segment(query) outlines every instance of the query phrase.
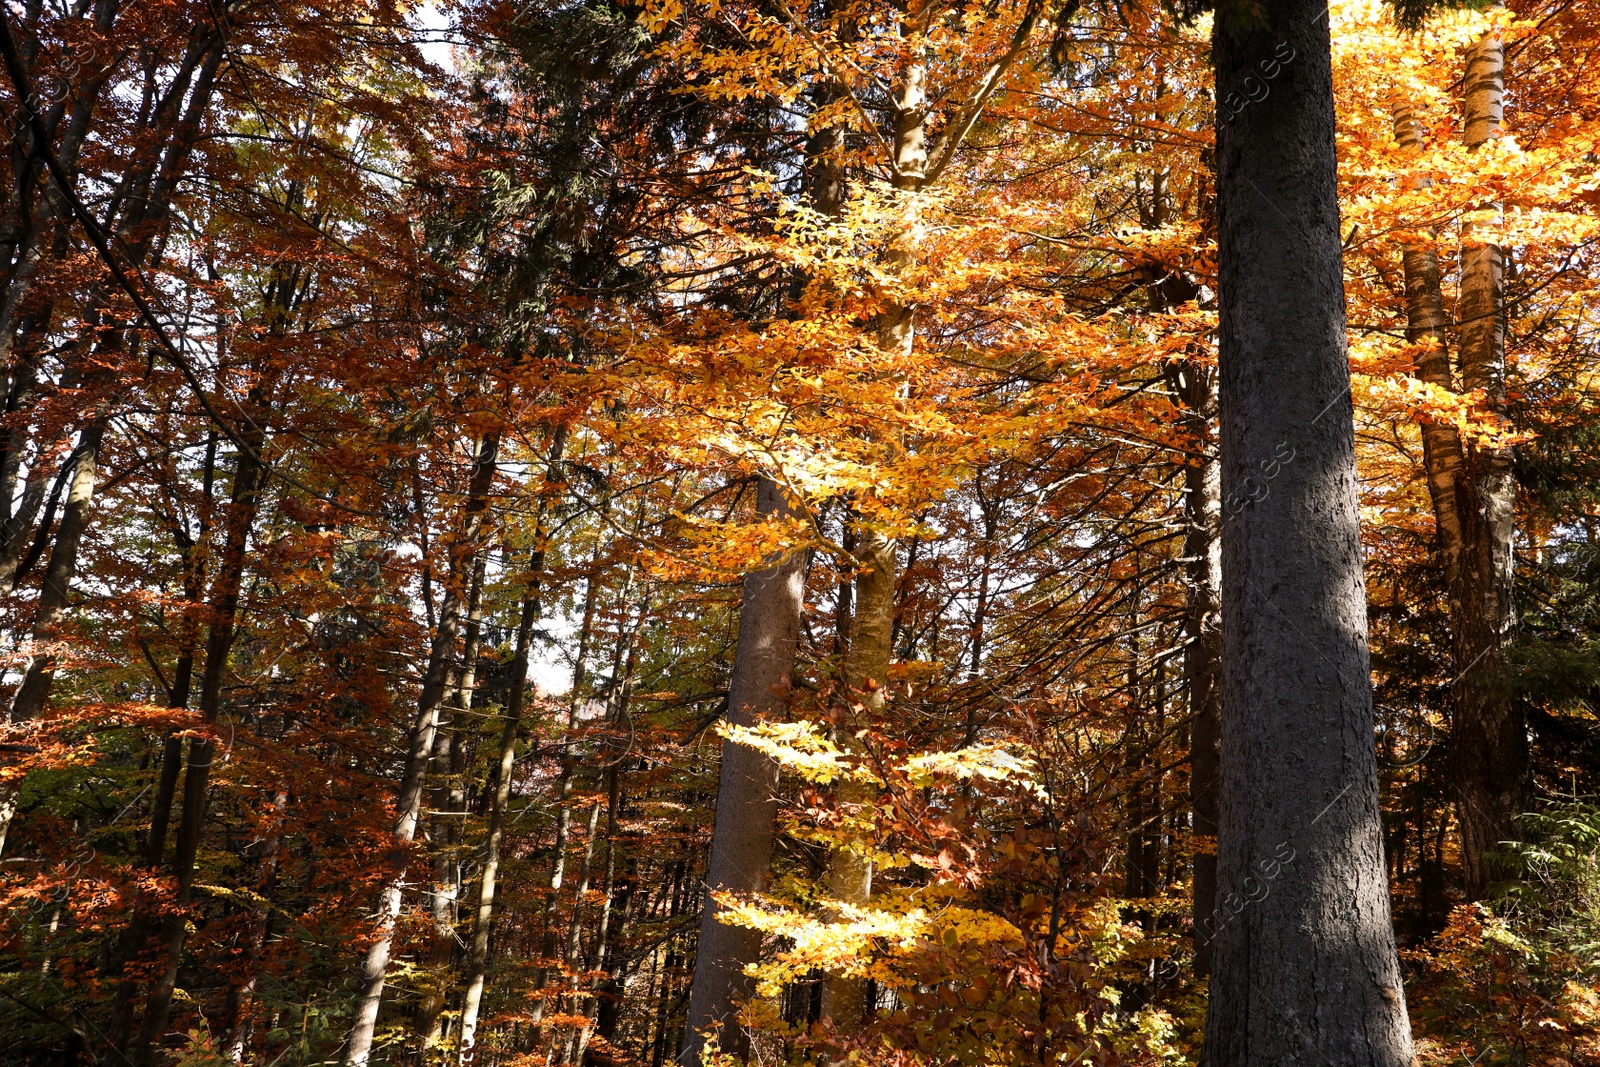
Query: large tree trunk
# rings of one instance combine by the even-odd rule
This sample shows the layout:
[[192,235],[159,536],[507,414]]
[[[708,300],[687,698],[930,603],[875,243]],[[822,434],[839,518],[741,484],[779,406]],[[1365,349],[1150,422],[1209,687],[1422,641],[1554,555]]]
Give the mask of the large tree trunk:
[[[1511,450],[1471,441],[1465,451],[1465,477],[1458,506],[1463,536],[1454,630],[1456,667],[1452,745],[1465,889],[1470,900],[1480,897],[1497,873],[1488,854],[1516,835],[1516,821],[1526,806],[1529,755],[1524,716],[1518,703],[1502,688],[1487,682],[1515,623],[1512,593],[1515,488]],[[1467,391],[1482,390],[1489,410],[1502,415],[1506,410],[1505,316],[1502,248],[1493,242],[1492,219],[1465,226],[1461,264],[1460,298],[1462,387]],[[1474,150],[1499,135],[1503,114],[1504,48],[1500,33],[1493,30],[1469,52],[1465,81],[1464,142]]]
[[[750,748],[736,744],[723,747],[712,843],[706,876],[707,902],[702,917],[680,1064],[698,1064],[708,1034],[716,1031],[722,1051],[744,1059],[749,1053],[748,1036],[735,1020],[736,1003],[750,996],[754,986],[743,970],[759,958],[760,932],[722,924],[715,892],[742,894],[763,891],[767,886],[777,812],[778,767],[772,760]],[[779,716],[787,707],[787,692],[796,659],[803,606],[805,560],[797,553],[773,566],[747,575],[726,714],[732,724],[744,726]],[[827,126],[817,130],[807,144],[806,191],[819,214],[833,218],[841,212],[846,197],[845,174],[836,157],[846,144],[843,127]],[[764,517],[797,515],[803,503],[789,501],[783,488],[764,476],[757,484],[757,511]],[[842,584],[836,609],[841,619],[850,615],[849,584]],[[794,278],[797,297],[804,286],[804,275]],[[838,91],[831,85],[822,91],[827,101]],[[827,0],[831,12],[837,0]]]
[[[1204,1057],[1214,1067],[1279,1067],[1287,1063],[1327,1063],[1347,1067],[1408,1067],[1413,1052],[1393,938],[1383,858],[1343,298],[1329,32],[1324,6],[1314,0],[1270,0],[1249,18],[1231,5],[1217,14],[1213,45],[1219,107],[1218,141],[1221,453],[1223,465],[1223,654],[1218,909]],[[1252,102],[1266,80],[1271,92]]]
[[[746,576],[734,665],[727,703],[727,721],[743,727],[784,717],[797,650],[804,581],[804,553],[795,553],[775,565]],[[706,879],[708,894],[762,892],[767,886],[778,805],[778,767],[769,757],[746,745],[723,745],[712,844]],[[720,1027],[720,1049],[742,1059],[748,1056],[748,1037],[735,1019],[736,1002],[749,997],[753,987],[743,968],[758,960],[761,933],[721,922],[721,906],[710,897],[703,913],[689,1003],[687,1035],[679,1062],[698,1065],[706,1034]],[[761,516],[780,517],[796,514],[797,507],[771,479],[759,480],[757,506]]]

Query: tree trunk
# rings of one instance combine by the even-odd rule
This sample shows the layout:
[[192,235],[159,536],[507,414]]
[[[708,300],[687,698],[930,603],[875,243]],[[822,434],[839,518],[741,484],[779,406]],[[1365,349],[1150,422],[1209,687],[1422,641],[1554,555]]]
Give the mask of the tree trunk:
[[[734,664],[727,705],[727,721],[740,727],[783,718],[787,710],[789,685],[797,653],[804,584],[805,553],[796,552],[774,565],[746,576]],[[767,888],[778,806],[779,767],[770,758],[746,745],[723,745],[710,857],[706,875],[707,893],[760,893]],[[736,1003],[749,997],[754,985],[743,970],[758,959],[762,935],[758,931],[724,924],[719,917],[721,906],[710,896],[703,914],[689,1004],[687,1035],[679,1062],[698,1065],[706,1034],[717,1030],[722,1051],[742,1059],[748,1056],[748,1037],[736,1021]],[[797,515],[798,508],[771,479],[761,478],[758,488],[757,511],[768,518]]]
[[[120,188],[138,193],[121,204],[115,231],[128,262],[137,270],[145,264],[169,220],[171,199],[184,175],[197,132],[215,89],[215,76],[223,56],[224,38],[210,26],[197,27],[155,127],[158,136],[147,142],[163,149],[137,153],[124,175]],[[65,506],[46,570],[33,625],[34,641],[51,642],[58,618],[69,597],[83,534],[88,526],[101,446],[113,398],[108,394],[98,401],[95,411],[81,433]],[[34,654],[10,710],[13,723],[38,717],[48,700],[57,662],[49,645]],[[62,155],[75,160],[88,119],[88,101],[83,101],[68,131]],[[114,333],[111,340],[93,345],[94,358],[102,362],[125,351],[126,337]],[[97,322],[104,294],[97,285],[88,296],[89,320]],[[119,4],[105,2],[98,8],[97,25],[107,30]],[[12,584],[21,576],[9,552],[0,564]],[[105,390],[104,371],[87,375],[89,387]],[[186,106],[179,108],[192,75],[196,78]],[[7,547],[16,544],[14,522],[6,532]]]
[[1219,348],[1223,500],[1223,658],[1218,899],[1204,1060],[1215,1067],[1279,1067],[1287,1063],[1328,1063],[1346,1067],[1408,1067],[1412,1048],[1390,918],[1382,845],[1343,297],[1329,30],[1323,5],[1312,0],[1271,0],[1249,18],[1232,6],[1217,13],[1213,42],[1218,100]]
[[[890,658],[895,590],[895,543],[874,529],[863,527],[858,532],[858,558],[862,568],[855,581],[856,610],[843,675],[844,699],[861,704],[869,714],[883,711]],[[861,853],[842,847],[830,855],[829,894],[836,901],[859,907],[870,901],[873,866]],[[866,1003],[866,982],[856,977],[833,976],[823,989],[823,1012],[840,1030],[849,1031],[859,1025],[870,1006]],[[845,810],[874,802],[873,787],[846,780],[836,788],[836,799]],[[841,746],[849,749],[848,738],[841,738]]]
[[619,895],[618,871],[619,815],[623,801],[620,768],[614,763],[607,771],[607,803],[606,807],[604,900],[590,960],[590,970],[607,975],[592,992],[593,1006],[589,1024],[585,1027],[577,1043],[574,1062],[585,1064],[591,1036],[597,1031],[606,1008],[607,997],[614,999],[619,991],[609,965],[613,925],[612,920],[620,894],[625,904],[630,888],[624,888]]
[[[1402,261],[1407,300],[1407,339],[1412,344],[1429,346],[1416,354],[1414,368],[1417,379],[1455,393],[1445,330],[1448,321],[1444,309],[1438,253],[1431,241],[1408,241],[1403,248]],[[1426,420],[1421,427],[1425,470],[1436,523],[1436,547],[1452,604],[1458,597],[1463,538],[1458,491],[1464,463],[1460,436],[1454,424]],[[1413,150],[1422,147],[1422,128],[1409,108],[1397,110],[1394,137],[1401,146]],[[1417,186],[1424,188],[1429,180],[1421,179]]]
[[476,1044],[476,1034],[486,980],[493,913],[504,835],[506,814],[510,803],[515,757],[515,743],[525,707],[526,679],[533,627],[539,614],[537,595],[530,593],[523,603],[512,667],[512,677],[491,788],[491,798],[484,858],[480,875],[472,941],[469,949],[467,979],[459,1030],[457,1058],[463,1067],[472,1063]]
[[473,574],[462,657],[448,726],[441,724],[440,734],[449,733],[443,754],[436,735],[434,764],[440,780],[435,790],[435,806],[439,813],[433,818],[434,885],[429,905],[435,925],[429,961],[433,984],[419,1006],[417,1024],[420,1054],[423,1064],[442,1057],[441,1043],[444,1037],[444,1011],[448,1003],[447,992],[454,984],[450,966],[454,963],[462,877],[461,830],[466,808],[464,718],[472,713],[481,643],[482,621],[481,601],[486,569],[486,553],[479,552]]
[[[104,1044],[120,1057],[127,1047],[138,985],[137,979],[126,973],[127,965],[145,948],[152,921],[149,901],[142,899],[136,904],[112,971],[121,978],[114,996]],[[164,858],[172,808],[183,760],[183,741],[176,730],[169,730],[163,744],[155,796],[151,808],[151,826],[145,842],[145,864],[153,871],[158,871]],[[204,554],[195,550],[209,537],[214,485],[217,437],[213,432],[208,443],[203,470],[200,517],[197,531],[192,537],[186,529],[174,529],[183,565],[185,602],[192,607],[202,600],[204,584]],[[199,626],[188,609],[179,621],[179,653],[168,689],[167,707],[183,709],[189,707]]]
[[1186,467],[1184,508],[1186,523],[1185,683],[1188,696],[1191,824],[1193,848],[1193,937],[1195,977],[1206,977],[1211,971],[1212,947],[1206,924],[1216,907],[1221,708],[1222,469],[1214,438],[1217,406],[1215,370],[1192,360],[1183,364],[1177,376],[1187,424],[1198,453]]
[[[495,898],[515,761],[515,746],[525,707],[527,677],[533,629],[541,614],[540,595],[546,557],[545,500],[541,500],[534,545],[529,560],[528,587],[523,599],[517,633],[510,686],[491,787],[491,798],[484,857],[479,879],[478,894],[458,1038],[457,1056],[460,1067],[469,1067],[473,1060],[486,977]],[[546,479],[553,483],[559,480],[567,433],[565,427],[558,427],[552,435]]]
[[[1516,699],[1486,679],[1493,673],[1516,621],[1512,595],[1515,487],[1512,450],[1474,441],[1465,449],[1465,475],[1458,507],[1463,536],[1455,620],[1454,726],[1451,739],[1465,889],[1470,900],[1480,898],[1499,872],[1489,853],[1516,836],[1516,822],[1526,806],[1529,758],[1525,716]],[[1496,217],[1464,226],[1460,289],[1462,389],[1482,390],[1488,410],[1503,416],[1506,410],[1505,312],[1503,284],[1504,252],[1492,239]],[[1498,29],[1482,38],[1469,52],[1465,81],[1464,141],[1473,151],[1498,136],[1503,118],[1504,46]],[[1498,205],[1487,205],[1487,214],[1498,216]]]
[[[259,970],[272,929],[271,902],[277,879],[278,855],[281,838],[275,826],[274,832],[261,842],[255,857],[260,866],[256,887],[258,902],[252,905],[246,930],[245,975],[239,983],[230,986],[225,1002],[220,1029],[225,1035],[224,1054],[235,1063],[244,1064],[250,1029],[249,1002],[257,986]],[[288,806],[288,792],[280,791],[274,795],[273,805],[277,818],[281,819]]]
[[587,657],[593,629],[600,585],[600,548],[597,544],[591,560],[572,682],[568,700],[567,734],[562,743],[561,765],[556,788],[557,810],[552,866],[540,924],[543,929],[539,962],[534,981],[534,1002],[529,1015],[535,1026],[542,1020],[548,999],[544,992],[548,983],[550,962],[554,959],[557,946],[554,916],[564,881],[571,816],[570,799],[577,762],[572,749],[572,738],[581,691],[586,679]]
[[[842,677],[846,700],[859,700],[870,712],[882,710],[892,649],[896,583],[896,545],[873,527],[860,526],[857,532],[856,555],[861,568],[856,579],[854,617]],[[894,138],[892,147],[895,188],[909,200],[901,206],[908,216],[885,257],[892,268],[905,271],[915,263],[913,203],[908,198],[923,188],[929,161],[926,139],[927,109],[925,60],[917,55],[906,66],[893,101]],[[836,849],[830,860],[829,893],[836,901],[859,906],[870,901],[872,865],[855,850]],[[865,981],[836,975],[823,988],[823,1012],[839,1029],[850,1030],[859,1024],[867,1010]],[[887,356],[909,357],[914,341],[914,307],[887,302],[879,311],[877,344]],[[873,799],[867,788],[846,781],[837,788],[837,798],[844,807],[858,806]]]
[[409,735],[388,859],[388,880],[377,905],[374,939],[362,964],[354,1010],[354,1020],[340,1060],[344,1067],[364,1067],[369,1062],[403,895],[403,883],[410,860],[410,846],[417,830],[428,764],[437,727],[439,707],[446,692],[462,620],[461,586],[469,581],[482,545],[489,492],[495,475],[498,438],[488,434],[480,443],[469,488],[461,536],[452,550],[451,577],[440,611],[416,712]]
[[[171,868],[178,881],[173,914],[164,922],[164,966],[151,985],[132,1059],[138,1066],[153,1062],[166,1029],[186,937],[187,911],[204,820],[211,765],[216,753],[215,741],[208,737],[195,737],[190,743],[183,785],[179,824]],[[208,629],[199,701],[202,722],[213,725],[219,716],[223,677],[234,640],[239,597],[246,563],[246,551],[258,508],[265,469],[258,460],[266,437],[257,421],[249,441],[255,454],[238,452],[218,574],[209,605],[212,620]],[[252,392],[251,409],[259,419],[266,408],[266,394],[258,388]]]
[[107,422],[106,403],[102,402],[100,411],[84,429],[80,437],[61,521],[45,573],[35,614],[33,640],[42,647],[35,650],[11,709],[11,721],[15,723],[33,720],[42,712],[52,685],[57,659],[49,644],[56,639],[55,626],[69,599],[82,537],[88,525],[97,474],[97,461]]

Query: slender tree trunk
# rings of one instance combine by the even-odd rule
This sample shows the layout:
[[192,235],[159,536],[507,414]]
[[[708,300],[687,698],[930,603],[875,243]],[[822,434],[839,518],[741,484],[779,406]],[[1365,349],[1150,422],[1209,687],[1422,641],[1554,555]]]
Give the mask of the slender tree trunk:
[[490,434],[481,441],[474,465],[460,538],[452,550],[451,581],[441,604],[417,709],[409,735],[388,860],[388,880],[378,902],[374,938],[362,964],[354,1009],[354,1022],[346,1040],[341,1060],[345,1067],[364,1067],[369,1061],[403,897],[403,882],[410,863],[410,849],[419,820],[428,764],[438,723],[439,707],[446,692],[461,626],[463,602],[460,587],[470,581],[482,544],[489,493],[495,473],[498,439]]
[[[1393,937],[1382,847],[1343,295],[1329,29],[1325,8],[1315,0],[1268,0],[1255,15],[1227,6],[1216,17],[1213,44],[1218,99],[1219,347],[1223,500],[1223,652],[1218,911],[1203,1062],[1216,1067],[1277,1067],[1292,1063],[1336,1064],[1340,1067],[1409,1067],[1413,1052]],[[1265,77],[1271,94],[1248,99]]]
[[557,947],[554,915],[564,881],[571,817],[570,799],[577,762],[571,749],[571,734],[575,726],[580,693],[585,681],[587,660],[599,590],[599,549],[597,545],[586,587],[584,608],[579,635],[579,644],[568,703],[568,736],[564,738],[557,787],[557,811],[552,866],[541,918],[542,935],[539,965],[534,979],[535,999],[530,1014],[531,1020],[536,1026],[542,1020],[547,1002],[544,992],[548,983],[550,962],[554,959]]
[[[472,1064],[487,972],[491,929],[507,812],[510,802],[515,760],[515,746],[526,703],[526,685],[533,629],[541,613],[540,598],[546,551],[544,520],[546,503],[541,499],[534,546],[529,560],[528,585],[521,607],[510,686],[492,782],[486,845],[480,877],[456,1055],[461,1067]],[[550,448],[547,478],[552,483],[558,482],[566,438],[565,426],[555,430]]]
[[[256,889],[259,902],[252,906],[246,931],[245,974],[240,982],[230,986],[225,1002],[220,1028],[225,1035],[224,1054],[236,1063],[244,1064],[250,1030],[249,1003],[258,982],[259,970],[272,929],[271,898],[276,885],[280,836],[276,830],[261,842],[257,856],[260,866]],[[274,796],[273,805],[276,816],[280,818],[288,806],[288,792],[280,791]]]
[[[563,748],[562,763],[557,789],[558,801],[555,852],[542,921],[541,963],[535,975],[535,1001],[531,1014],[534,1024],[539,1023],[550,1000],[561,994],[544,992],[550,980],[550,962],[556,959],[558,936],[554,918],[565,879],[572,820],[571,796],[579,766],[579,757],[571,744],[587,674],[587,660],[591,645],[598,601],[601,551],[597,543],[592,560],[568,706],[567,736]],[[627,606],[635,577],[635,568],[630,564],[617,595],[619,607],[618,639],[613,652],[612,684],[608,697],[609,715],[614,715],[620,699],[625,699],[626,684],[620,681],[625,649],[636,635],[626,629]],[[573,902],[572,921],[576,921],[582,895],[581,890]],[[589,857],[585,851],[585,880]],[[563,949],[563,960],[571,950]]]
[[[804,583],[804,553],[796,553],[746,577],[727,711],[728,722],[742,727],[783,718],[787,710],[788,690],[797,652]],[[769,757],[741,744],[723,745],[710,857],[706,877],[707,893],[750,894],[766,890],[778,808],[778,767]],[[748,1057],[748,1034],[737,1024],[736,1004],[750,996],[753,986],[743,969],[758,960],[762,934],[720,921],[721,905],[711,895],[702,917],[684,1046],[679,1062],[698,1065],[706,1034],[717,1030],[722,1051],[741,1058]],[[760,479],[756,508],[766,518],[797,515],[798,508],[771,479]]]
[[450,706],[451,718],[442,761],[436,759],[440,781],[435,793],[439,814],[434,817],[433,843],[435,847],[434,886],[430,907],[434,922],[434,935],[429,962],[434,985],[419,1005],[417,1028],[422,1062],[433,1060],[444,1037],[443,1014],[447,1004],[447,992],[454,984],[451,968],[458,939],[456,929],[462,877],[460,850],[461,824],[466,809],[464,727],[462,719],[472,713],[482,630],[481,598],[486,568],[486,552],[478,554],[469,597],[466,632],[454,703]]
[[[990,594],[999,521],[998,502],[985,497],[981,473],[974,480],[974,494],[977,499],[983,522],[979,581],[972,620],[967,675],[968,682],[975,685],[980,680],[985,649],[986,626],[988,621]],[[966,748],[977,743],[980,727],[978,713],[982,697],[975,691],[967,696],[961,747]],[[966,804],[971,799],[971,780],[962,784],[962,803]],[[933,652],[937,657],[937,637]]]
[[1186,361],[1176,374],[1185,410],[1184,419],[1198,454],[1186,466],[1184,510],[1187,528],[1184,549],[1186,563],[1185,674],[1189,716],[1190,798],[1192,812],[1193,874],[1193,937],[1195,977],[1206,977],[1211,970],[1212,948],[1207,923],[1216,908],[1221,709],[1222,465],[1216,449],[1216,370],[1194,361]]
[[11,707],[11,722],[23,722],[39,717],[48,698],[58,659],[50,645],[56,638],[56,625],[68,602],[82,537],[88,525],[97,474],[98,459],[107,421],[105,406],[102,402],[101,410],[81,433],[61,519],[44,577],[34,621],[33,639],[39,646],[30,660],[24,679]]
[[[843,675],[845,699],[862,704],[869,714],[883,711],[890,659],[895,587],[895,542],[869,527],[859,529],[857,554],[862,568],[855,581],[856,610]],[[829,896],[838,902],[859,907],[870,901],[873,870],[870,861],[858,851],[840,847],[830,855]],[[859,1025],[870,1006],[866,1002],[866,982],[852,976],[833,976],[823,988],[823,1014],[845,1033]],[[842,808],[849,809],[872,803],[875,795],[872,786],[846,781],[836,788],[836,797]]]
[[[184,947],[195,864],[202,835],[211,766],[217,750],[213,739],[199,736],[190,742],[183,786],[179,824],[172,865],[177,884],[173,915],[164,924],[165,965],[155,978],[146,999],[145,1012],[131,1058],[136,1065],[153,1063],[164,1036]],[[240,451],[237,459],[220,563],[210,605],[212,619],[207,637],[199,703],[202,720],[208,727],[218,721],[223,679],[235,635],[239,598],[246,561],[246,550],[259,505],[260,492],[265,471],[258,459],[265,439],[258,422],[249,440],[255,455]],[[265,409],[265,394],[258,389],[252,397],[252,409],[260,418]]]
[[[1407,303],[1407,340],[1415,345],[1427,345],[1415,357],[1414,369],[1418,379],[1448,391],[1455,392],[1445,331],[1448,322],[1444,308],[1438,252],[1431,241],[1407,241],[1402,257]],[[1436,546],[1452,605],[1459,597],[1463,536],[1458,488],[1463,475],[1464,460],[1460,435],[1453,424],[1429,420],[1421,425],[1425,471],[1436,523]],[[1395,137],[1401,146],[1415,150],[1422,146],[1422,127],[1409,109],[1400,109],[1395,118]],[[1428,179],[1421,179],[1418,187],[1425,187]]]
[[[1480,898],[1499,871],[1489,854],[1517,835],[1516,824],[1527,802],[1529,752],[1524,710],[1509,692],[1488,681],[1516,622],[1512,597],[1515,487],[1512,449],[1472,440],[1465,449],[1465,475],[1457,495],[1463,538],[1455,628],[1456,678],[1453,685],[1454,726],[1451,738],[1465,888],[1469,899]],[[1464,226],[1460,289],[1462,387],[1467,391],[1482,390],[1488,410],[1503,416],[1506,410],[1504,251],[1493,239],[1497,218],[1479,218]],[[1480,40],[1469,52],[1465,80],[1464,141],[1474,151],[1499,136],[1503,118],[1504,44],[1497,29]],[[1499,216],[1499,205],[1487,205],[1484,214]]]
[[[115,971],[121,975],[105,1037],[105,1047],[120,1056],[126,1051],[138,985],[136,978],[126,974],[127,964],[144,950],[152,922],[149,901],[141,900],[136,906],[120,946]],[[173,803],[183,763],[183,741],[176,730],[169,730],[163,744],[156,793],[151,809],[151,826],[145,844],[145,863],[153,871],[159,870],[165,853]],[[204,556],[195,549],[209,539],[218,437],[211,435],[205,457],[198,531],[192,538],[186,530],[177,531],[183,563],[185,602],[191,606],[199,604],[204,594]],[[188,609],[179,622],[179,652],[168,691],[167,707],[183,709],[189,707],[199,626]]]
[[[615,1040],[624,1005],[625,976],[635,965],[625,956],[619,957],[614,953],[614,939],[602,946],[601,967],[608,973],[598,993],[596,1036],[609,1044]],[[636,859],[630,855],[616,893],[617,901],[614,908],[621,913],[615,929],[626,932],[631,927],[638,898],[639,873]]]
[[[594,848],[598,833],[601,804],[597,801],[592,804],[587,825],[577,887],[568,921],[563,959],[571,1011],[574,1016],[579,1013],[582,1005],[581,985],[582,979],[581,952],[583,912],[592,881]],[[573,1063],[579,1028],[567,1027],[562,1037],[561,1049],[556,1062],[563,1066]]]
[[[843,673],[846,699],[859,701],[871,712],[882,710],[892,649],[896,580],[896,545],[874,527],[858,527],[856,554],[861,568],[855,582],[854,618]],[[919,56],[907,63],[893,102],[894,129],[893,158],[895,187],[904,198],[905,223],[886,256],[890,267],[903,272],[915,264],[913,196],[922,189],[929,161],[926,140],[927,107],[925,58]],[[849,849],[836,849],[830,859],[829,896],[845,904],[860,906],[870,901],[872,870],[864,856]],[[841,1031],[855,1028],[869,1009],[863,980],[835,975],[823,989],[823,1012]],[[878,349],[901,359],[909,356],[914,342],[914,307],[890,303],[879,310]],[[837,789],[838,800],[847,808],[871,801],[870,790],[849,781]]]
[[[171,198],[183,176],[195,142],[195,136],[215,89],[215,75],[223,55],[224,38],[210,26],[197,28],[166,105],[156,124],[157,136],[147,142],[160,150],[139,153],[129,167],[120,186],[142,194],[122,205],[115,231],[130,263],[141,268],[150,257],[170,215]],[[88,526],[101,447],[110,412],[111,396],[98,400],[96,411],[82,430],[59,529],[56,534],[34,618],[33,639],[45,646],[34,653],[10,711],[13,723],[38,717],[48,700],[57,662],[49,646],[76,572],[82,536]],[[81,109],[62,147],[67,158],[75,160],[89,114]],[[100,361],[124,354],[126,339],[120,335],[93,348]],[[100,5],[96,24],[108,29],[119,5],[112,2]],[[8,554],[0,565],[10,582],[17,579],[16,565]],[[94,318],[98,318],[101,295],[97,286],[87,302]],[[103,373],[86,375],[94,387],[105,388]],[[191,76],[195,81],[186,106],[181,107]],[[6,542],[13,542],[14,530],[7,530]]]
[[473,1063],[479,1015],[481,1010],[488,965],[490,937],[507,812],[510,802],[515,759],[515,744],[526,701],[526,679],[533,627],[540,613],[536,593],[524,598],[517,635],[511,682],[491,788],[491,799],[484,859],[480,874],[472,940],[469,950],[467,976],[458,1040],[458,1061],[464,1067]]
[[[1185,563],[1185,686],[1188,697],[1188,733],[1193,880],[1192,897],[1192,932],[1195,977],[1200,978],[1210,974],[1212,951],[1208,922],[1216,908],[1216,859],[1220,766],[1221,682],[1221,590],[1222,468],[1217,446],[1217,371],[1198,359],[1187,359],[1169,369],[1169,382],[1182,405],[1181,420],[1194,450],[1184,469]],[[1192,280],[1172,271],[1154,279],[1149,288],[1153,310],[1166,310],[1198,298],[1199,289]],[[1159,183],[1155,188],[1156,222],[1164,221],[1166,212]]]
[[618,766],[614,763],[606,772],[607,788],[605,842],[605,874],[602,909],[595,938],[594,950],[590,958],[590,969],[608,975],[592,992],[593,1007],[588,1022],[578,1040],[574,1060],[577,1064],[585,1062],[591,1036],[597,1031],[605,1006],[607,996],[615,994],[614,981],[609,972],[609,955],[611,944],[612,920],[618,895],[619,812],[622,803],[621,774]]

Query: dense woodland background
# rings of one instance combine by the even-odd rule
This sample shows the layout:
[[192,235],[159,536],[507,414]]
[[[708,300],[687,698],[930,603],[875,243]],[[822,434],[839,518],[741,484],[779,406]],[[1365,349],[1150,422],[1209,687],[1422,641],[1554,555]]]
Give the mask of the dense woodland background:
[[[1228,520],[1270,492],[1278,467],[1224,499],[1216,452],[1214,127],[1271,98],[1300,56],[1277,54],[1245,97],[1212,102],[1209,20],[1145,4],[857,0],[463,0],[440,12],[366,0],[5,0],[7,193],[0,219],[0,620],[8,726],[0,745],[0,1058],[13,1064],[667,1064],[685,1045],[713,834],[748,830],[759,862],[720,904],[755,968],[754,992],[720,1047],[761,1062],[1186,1064],[1200,1049],[1210,934],[1237,909],[1215,891],[1219,547]],[[1533,0],[1434,15],[1410,31],[1374,0],[1331,6],[1349,330],[1388,878],[1412,1024],[1423,1063],[1600,1063],[1600,328],[1593,278],[1600,227],[1600,9],[1590,0]],[[751,775],[753,802],[716,809],[722,753]],[[1484,93],[1494,55],[1503,63],[1503,119]]]

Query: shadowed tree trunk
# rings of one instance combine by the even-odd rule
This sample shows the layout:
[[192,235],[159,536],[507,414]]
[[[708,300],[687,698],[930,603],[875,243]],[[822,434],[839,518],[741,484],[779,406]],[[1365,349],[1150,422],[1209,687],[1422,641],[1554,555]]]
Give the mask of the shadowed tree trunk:
[[[782,718],[788,706],[788,689],[797,651],[804,582],[805,556],[799,551],[769,567],[746,576],[726,717],[731,724],[743,726]],[[746,745],[723,745],[712,844],[706,879],[708,891],[740,894],[763,891],[767,886],[778,804],[778,766],[769,757]],[[706,1033],[720,1027],[720,1049],[739,1058],[748,1057],[748,1039],[734,1018],[736,1002],[749,996],[753,986],[743,969],[758,959],[761,932],[720,922],[720,905],[712,898],[704,909],[689,1003],[688,1025],[680,1063],[698,1064]],[[797,507],[771,479],[761,478],[757,490],[757,509],[764,518],[797,515]]]
[[463,736],[473,709],[483,624],[482,595],[486,569],[486,553],[478,553],[470,589],[463,650],[454,690],[455,702],[447,707],[451,718],[441,721],[435,740],[434,772],[440,780],[435,788],[435,805],[439,813],[434,817],[431,835],[434,852],[434,883],[430,904],[434,929],[428,964],[434,984],[419,1004],[416,1029],[421,1059],[425,1063],[443,1060],[448,990],[454,985],[454,963],[462,876],[461,823],[467,803],[465,779],[466,759]]
[[1212,948],[1205,921],[1216,908],[1216,881],[1221,709],[1221,463],[1215,449],[1216,371],[1190,360],[1177,373],[1180,395],[1186,407],[1185,418],[1201,455],[1192,458],[1185,472],[1185,517],[1188,527],[1186,537],[1185,674],[1189,719],[1190,799],[1192,812],[1194,953],[1196,978],[1210,974]]
[[1329,31],[1325,6],[1315,0],[1270,0],[1248,15],[1231,5],[1217,13],[1213,41],[1218,100],[1219,352],[1223,497],[1222,712],[1217,914],[1204,1061],[1215,1067],[1281,1067],[1285,1064],[1408,1067],[1413,1056],[1390,917],[1381,832],[1342,280]]
[[[1168,368],[1168,382],[1182,405],[1181,420],[1194,449],[1184,471],[1185,565],[1186,600],[1184,615],[1185,656],[1184,665],[1189,719],[1188,734],[1193,882],[1192,902],[1194,970],[1197,979],[1210,974],[1212,948],[1206,921],[1216,909],[1216,855],[1220,769],[1221,672],[1221,461],[1217,449],[1217,370],[1198,359],[1187,359]],[[1152,309],[1165,311],[1199,297],[1199,286],[1180,273],[1164,269],[1149,287]],[[1167,216],[1159,198],[1152,224],[1162,224]],[[1162,189],[1153,183],[1157,198]]]

